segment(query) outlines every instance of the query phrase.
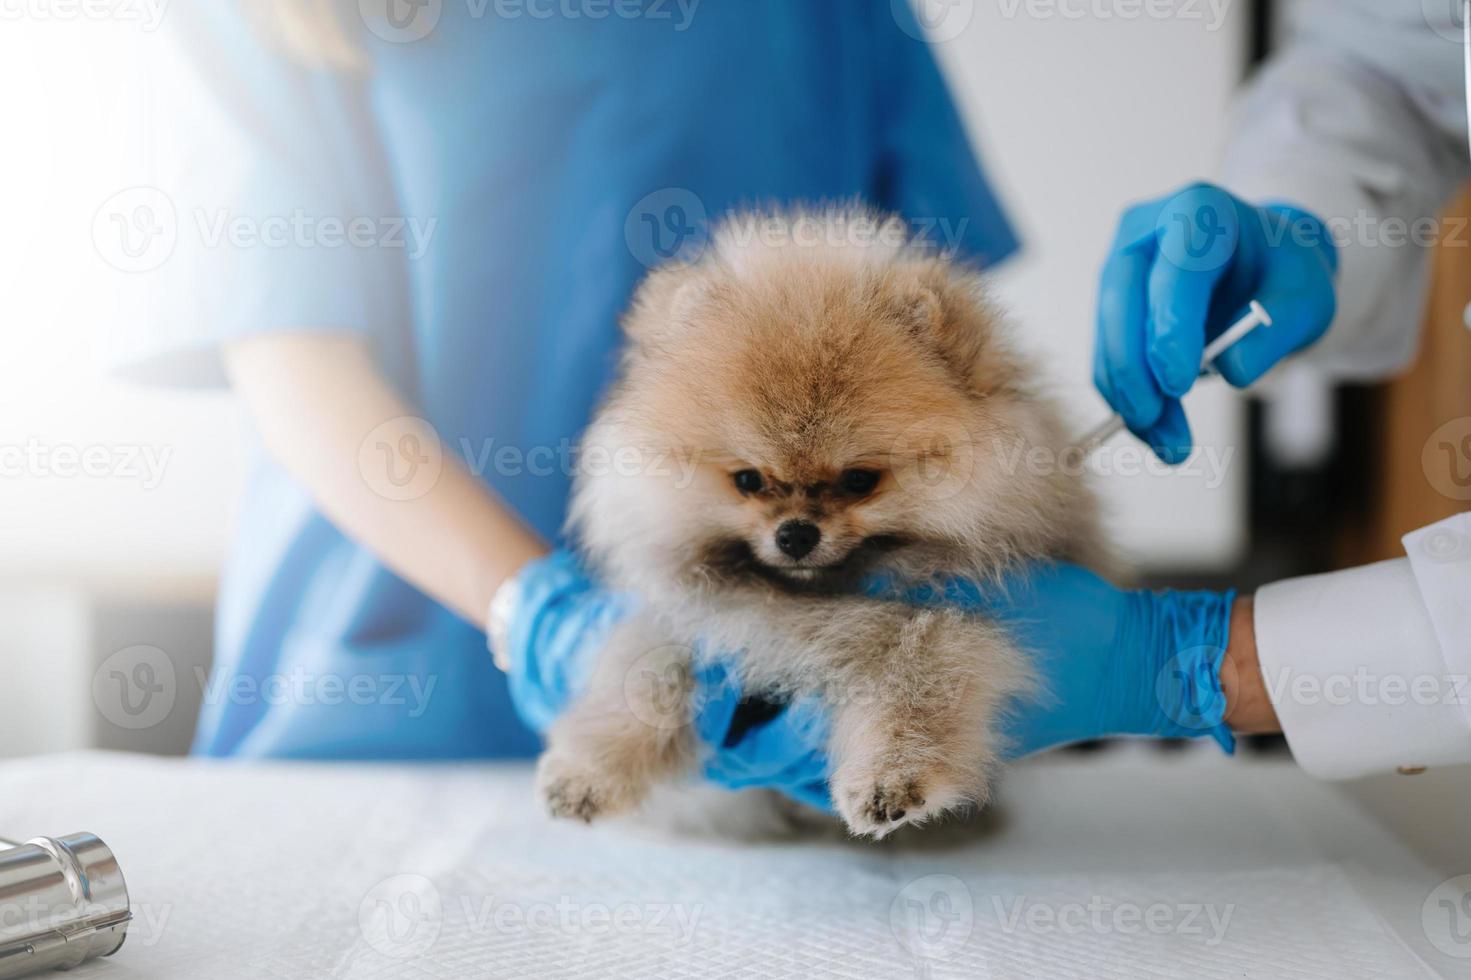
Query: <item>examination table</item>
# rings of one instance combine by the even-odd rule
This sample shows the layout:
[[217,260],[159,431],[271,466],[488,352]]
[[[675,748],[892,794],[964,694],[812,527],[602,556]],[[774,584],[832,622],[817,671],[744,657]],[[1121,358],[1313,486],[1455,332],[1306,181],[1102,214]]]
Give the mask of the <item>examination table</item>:
[[249,764],[94,753],[0,761],[0,836],[95,832],[115,851],[131,894],[134,918],[121,950],[72,971],[71,977],[161,980],[259,978],[779,977],[1296,978],[1471,977],[1471,918],[1462,919],[1451,880],[1471,867],[1433,867],[1337,788],[1306,779],[1289,762],[1228,760],[1207,752],[1158,753],[1126,748],[1101,755],[1052,757],[1014,767],[999,792],[1000,806],[968,827],[914,832],[878,844],[830,839],[756,843],[671,838],[629,827],[555,823],[540,813],[527,765],[387,766],[298,763]]

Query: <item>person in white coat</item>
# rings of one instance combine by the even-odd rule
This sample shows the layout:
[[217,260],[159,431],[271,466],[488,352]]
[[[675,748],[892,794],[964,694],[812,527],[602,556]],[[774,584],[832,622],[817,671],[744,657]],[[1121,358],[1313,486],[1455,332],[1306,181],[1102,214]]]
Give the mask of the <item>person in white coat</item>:
[[[1201,184],[1126,210],[1104,270],[1099,305],[1095,383],[1132,430],[1168,461],[1182,458],[1192,444],[1180,399],[1195,380],[1203,348],[1257,298],[1274,319],[1216,361],[1227,381],[1244,388],[1290,354],[1340,379],[1380,379],[1407,365],[1415,353],[1427,287],[1428,249],[1440,233],[1438,214],[1471,171],[1459,4],[1388,0],[1306,0],[1288,6],[1288,43],[1263,68],[1239,101],[1219,185]],[[1404,536],[1405,557],[1359,568],[1279,582],[1258,590],[1231,643],[1238,650],[1222,658],[1227,713],[1237,730],[1282,730],[1302,768],[1319,777],[1342,778],[1398,768],[1404,771],[1471,761],[1471,514],[1462,514]],[[1429,452],[1445,465],[1449,487],[1471,485],[1471,419],[1445,420]]]

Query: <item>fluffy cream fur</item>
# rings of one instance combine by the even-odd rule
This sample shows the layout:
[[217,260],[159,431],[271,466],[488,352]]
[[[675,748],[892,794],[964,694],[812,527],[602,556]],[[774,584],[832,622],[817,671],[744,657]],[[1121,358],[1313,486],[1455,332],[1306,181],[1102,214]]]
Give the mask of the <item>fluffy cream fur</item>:
[[[818,214],[740,216],[725,224],[699,261],[656,269],[639,289],[625,323],[628,340],[621,379],[586,435],[572,519],[587,555],[612,587],[637,592],[649,607],[617,628],[587,692],[554,727],[538,773],[540,790],[554,814],[588,819],[635,808],[655,784],[689,771],[694,761],[690,669],[695,649],[733,651],[745,690],[788,696],[819,694],[830,707],[833,800],[852,833],[877,835],[984,797],[999,757],[993,721],[1004,702],[1030,688],[1026,662],[997,625],[952,609],[923,609],[855,594],[860,580],[878,571],[911,583],[949,574],[992,579],[1017,561],[1045,556],[1101,564],[1093,497],[1064,461],[1070,448],[1053,405],[1036,390],[1034,369],[1012,349],[975,273],[905,241],[899,222],[845,209]],[[811,521],[822,533],[814,551],[795,560],[776,547],[774,532],[785,520]],[[845,491],[845,474],[857,470],[878,476],[872,490]],[[761,475],[759,491],[738,490],[732,474],[750,469]]]

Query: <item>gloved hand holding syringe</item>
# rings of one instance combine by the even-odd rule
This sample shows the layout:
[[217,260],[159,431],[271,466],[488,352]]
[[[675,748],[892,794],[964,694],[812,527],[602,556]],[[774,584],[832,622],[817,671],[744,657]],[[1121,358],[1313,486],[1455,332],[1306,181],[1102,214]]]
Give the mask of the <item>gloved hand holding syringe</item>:
[[[1260,326],[1271,327],[1272,321],[1266,309],[1256,300],[1251,299],[1247,313],[1230,326],[1205,347],[1200,366],[1200,377],[1207,377],[1217,373],[1214,364],[1215,360],[1233,345]],[[1084,435],[1078,444],[1085,454],[1089,454],[1126,427],[1122,415],[1115,413]]]

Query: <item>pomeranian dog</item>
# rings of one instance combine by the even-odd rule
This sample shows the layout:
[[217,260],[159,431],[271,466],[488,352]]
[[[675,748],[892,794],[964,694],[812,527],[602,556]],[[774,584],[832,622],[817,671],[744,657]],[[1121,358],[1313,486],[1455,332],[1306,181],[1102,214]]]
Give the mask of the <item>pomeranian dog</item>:
[[587,820],[635,809],[655,785],[693,772],[699,749],[692,728],[695,658],[719,654],[734,669],[744,692],[778,700],[817,695],[828,707],[831,799],[852,834],[878,836],[960,806],[983,803],[1002,748],[996,718],[1008,701],[1034,688],[1026,659],[1000,627],[972,613],[866,596],[862,583],[878,577],[913,586],[953,575],[992,581],[1016,562],[1047,557],[1098,565],[1102,557],[1093,499],[1074,467],[1059,464],[1071,448],[1054,407],[1038,390],[1034,369],[1010,344],[976,274],[905,238],[903,222],[851,209],[825,212],[736,216],[719,228],[699,260],[658,267],[642,284],[624,321],[627,343],[620,379],[585,436],[571,519],[587,558],[609,586],[641,597],[641,609],[616,626],[587,688],[551,730],[538,771],[538,790],[553,815]]

